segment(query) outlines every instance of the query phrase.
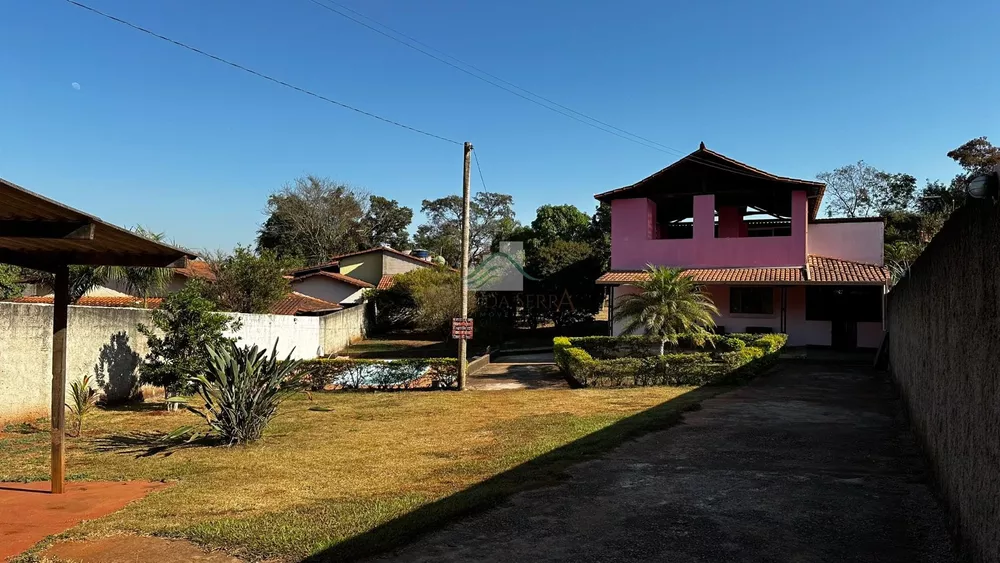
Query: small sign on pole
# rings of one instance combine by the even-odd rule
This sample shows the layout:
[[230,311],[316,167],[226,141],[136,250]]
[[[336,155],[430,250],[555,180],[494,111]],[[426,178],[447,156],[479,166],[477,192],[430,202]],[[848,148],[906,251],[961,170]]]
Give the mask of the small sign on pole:
[[460,340],[469,340],[473,338],[473,320],[468,318],[452,318],[452,338]]

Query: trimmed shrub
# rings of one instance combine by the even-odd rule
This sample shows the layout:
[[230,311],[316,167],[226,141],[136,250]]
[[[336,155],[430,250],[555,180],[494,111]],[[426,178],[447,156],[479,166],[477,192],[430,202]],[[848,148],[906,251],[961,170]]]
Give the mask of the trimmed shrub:
[[684,386],[735,382],[750,378],[774,364],[787,340],[787,334],[746,335],[741,337],[712,335],[708,338],[688,342],[694,350],[717,346],[717,352],[691,351],[665,354],[661,356],[656,353],[658,346],[653,340],[642,336],[568,338],[559,336],[552,341],[555,363],[574,387],[606,387],[668,385]]
[[731,352],[743,350],[746,346],[746,343],[742,340],[732,337],[722,337],[716,347],[722,352]]

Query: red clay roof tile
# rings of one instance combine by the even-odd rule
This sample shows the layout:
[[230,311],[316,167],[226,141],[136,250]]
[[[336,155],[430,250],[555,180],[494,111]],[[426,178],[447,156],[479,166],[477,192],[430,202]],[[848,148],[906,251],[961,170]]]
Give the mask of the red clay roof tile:
[[[696,281],[704,283],[800,285],[819,284],[854,284],[879,285],[887,283],[889,276],[888,268],[881,266],[813,255],[808,255],[807,267],[761,268],[731,268],[689,269],[684,273],[694,277]],[[612,285],[634,283],[648,279],[648,274],[643,271],[611,271],[598,278],[597,284]]]

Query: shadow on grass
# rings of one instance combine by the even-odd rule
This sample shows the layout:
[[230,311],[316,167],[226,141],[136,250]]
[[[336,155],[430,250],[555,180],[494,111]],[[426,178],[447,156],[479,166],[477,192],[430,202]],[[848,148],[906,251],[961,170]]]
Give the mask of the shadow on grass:
[[138,413],[154,411],[158,411],[168,413],[167,403],[150,401],[132,400],[134,401],[120,402],[100,405],[101,410],[112,412],[134,412]]
[[220,445],[220,441],[213,437],[200,437],[192,439],[186,436],[175,436],[161,432],[130,432],[132,433],[103,436],[91,440],[92,445],[96,451],[104,453],[114,453],[130,455],[134,454],[136,458],[149,457],[159,455],[168,456],[178,450],[202,447],[210,447]]
[[596,457],[629,440],[650,432],[666,429],[679,422],[685,412],[699,409],[701,401],[733,389],[731,386],[707,386],[693,390],[585,436],[464,490],[421,507],[362,534],[327,548],[302,560],[307,563],[350,561],[395,549],[426,534],[437,530],[456,519],[484,511],[498,505],[515,493],[556,484],[566,478],[566,469],[573,465]]

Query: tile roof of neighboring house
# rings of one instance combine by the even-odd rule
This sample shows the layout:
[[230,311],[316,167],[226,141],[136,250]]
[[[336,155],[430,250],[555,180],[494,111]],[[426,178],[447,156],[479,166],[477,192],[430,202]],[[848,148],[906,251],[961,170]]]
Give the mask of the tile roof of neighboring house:
[[861,283],[870,282],[887,283],[890,277],[888,268],[876,265],[849,261],[833,258],[814,255],[809,255],[807,265],[807,275],[810,282],[832,282]]
[[[112,307],[135,307],[158,308],[162,302],[162,298],[147,298],[145,304],[141,298],[130,296],[110,296],[106,297],[90,296],[84,296],[72,305],[85,306]],[[10,299],[10,302],[24,303],[53,304],[53,296],[33,296]]]
[[210,281],[216,281],[216,276],[209,263],[202,260],[188,260],[183,268],[178,268],[174,269],[174,273],[189,278],[198,278]]
[[380,279],[376,287],[378,290],[382,290],[387,289],[393,286],[395,282],[393,274],[384,274]]
[[[291,275],[296,275],[301,272],[308,272],[313,270],[336,266],[341,259],[376,252],[386,252],[425,266],[435,266],[433,262],[416,257],[394,249],[389,247],[376,247],[368,249],[339,255],[331,257],[327,263],[320,264],[291,271]],[[458,271],[453,268],[449,267],[452,271]]]
[[270,310],[271,314],[282,315],[294,315],[302,313],[314,313],[324,311],[331,311],[343,309],[341,305],[309,296],[296,292],[291,292],[284,298],[272,306]]
[[[886,283],[889,277],[888,269],[881,266],[813,255],[809,255],[806,267],[764,268],[709,268],[689,269],[684,272],[694,277],[696,281],[704,283],[791,285],[829,284],[846,284],[881,285]],[[643,271],[620,271],[609,271],[596,280],[598,284],[613,285],[633,283],[648,279],[648,274]]]
[[302,280],[315,276],[320,276],[328,278],[352,285],[361,288],[373,288],[374,286],[370,283],[352,277],[337,273],[325,271],[318,271],[299,276],[294,278],[293,283]]

